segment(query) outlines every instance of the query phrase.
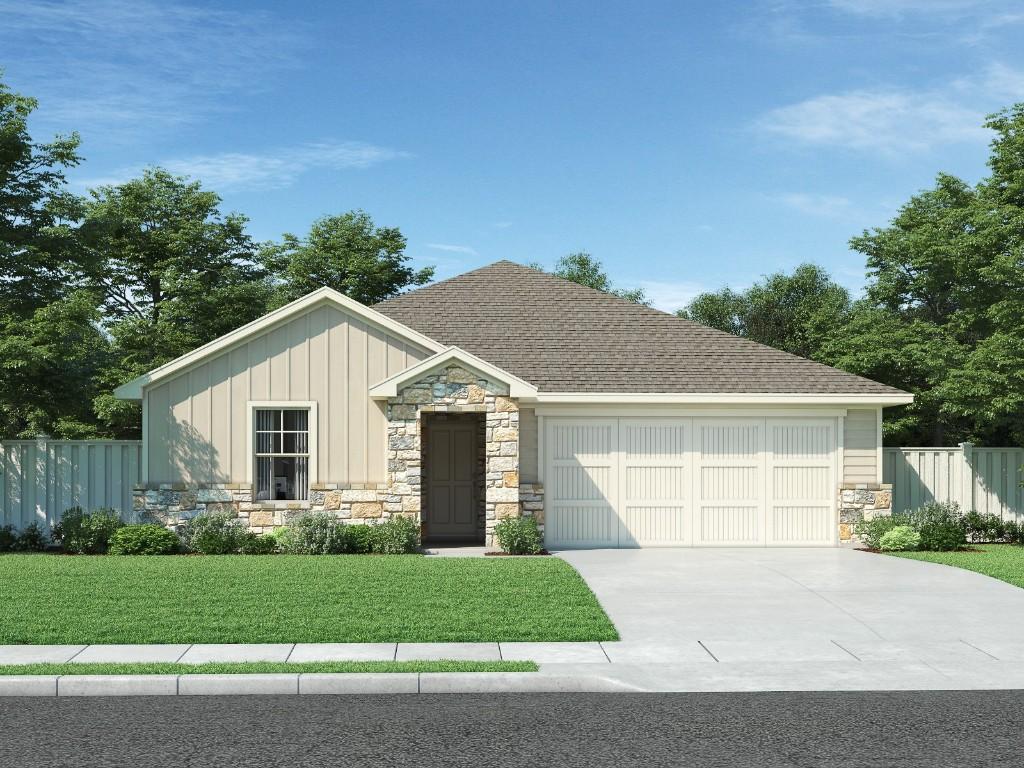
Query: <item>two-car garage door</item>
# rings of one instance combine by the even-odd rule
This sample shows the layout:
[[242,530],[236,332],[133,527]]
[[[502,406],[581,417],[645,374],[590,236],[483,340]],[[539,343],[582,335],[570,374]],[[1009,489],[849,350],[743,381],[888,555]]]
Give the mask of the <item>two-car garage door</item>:
[[545,424],[546,539],[552,547],[711,546],[799,546],[835,544],[836,424],[835,419],[737,418],[605,419],[548,417]]

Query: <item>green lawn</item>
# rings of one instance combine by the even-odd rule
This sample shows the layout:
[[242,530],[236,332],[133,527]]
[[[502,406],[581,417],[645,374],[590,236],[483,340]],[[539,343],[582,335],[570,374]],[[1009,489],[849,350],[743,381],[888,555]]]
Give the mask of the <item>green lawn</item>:
[[1005,544],[989,544],[987,545],[972,545],[973,551],[947,552],[912,552],[890,553],[900,557],[944,564],[978,572],[1020,587],[1024,588],[1024,547]]
[[222,663],[187,664],[178,663],[48,663],[17,665],[0,665],[0,676],[13,675],[185,675],[208,674],[333,673],[472,672],[535,672],[539,667],[532,661],[508,661],[486,662],[439,660],[435,661],[389,661],[313,662],[290,663],[280,662]]
[[558,558],[441,558],[413,556],[179,556],[156,557],[37,555],[0,555],[0,644],[511,641],[589,641],[618,639],[618,633],[583,580],[573,568]]

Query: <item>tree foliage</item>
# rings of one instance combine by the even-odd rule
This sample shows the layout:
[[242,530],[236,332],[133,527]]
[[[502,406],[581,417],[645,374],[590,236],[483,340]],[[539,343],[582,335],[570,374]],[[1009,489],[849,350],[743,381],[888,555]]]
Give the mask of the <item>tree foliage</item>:
[[0,79],[0,313],[27,318],[38,308],[62,295],[68,287],[62,267],[71,256],[73,233],[71,225],[79,213],[77,198],[66,190],[64,172],[80,162],[77,133],[58,137],[47,143],[34,143],[28,131],[28,119],[37,106],[36,100],[14,92]]
[[303,240],[291,234],[285,234],[281,243],[265,246],[261,257],[268,270],[279,279],[275,302],[281,306],[325,285],[365,304],[373,304],[388,298],[409,287],[423,285],[432,279],[434,270],[431,266],[417,270],[411,267],[405,254],[406,240],[397,227],[375,227],[373,220],[366,212],[357,210],[338,215],[322,217],[313,223],[308,235]]
[[722,291],[697,297],[684,313],[695,320],[913,392],[916,403],[886,411],[886,440],[904,445],[946,445],[967,439],[982,444],[1024,444],[1024,103],[990,117],[985,125],[994,131],[988,178],[973,186],[951,175],[938,174],[934,187],[913,196],[887,225],[867,231],[851,239],[851,247],[866,257],[867,283],[864,297],[853,302],[818,269],[804,264],[792,276],[774,275],[745,292]]
[[[571,253],[560,258],[556,263],[552,274],[590,288],[614,295],[635,303],[646,305],[648,302],[642,289],[619,289],[614,287],[601,262],[585,251]],[[543,271],[543,267],[535,262],[532,267]]]

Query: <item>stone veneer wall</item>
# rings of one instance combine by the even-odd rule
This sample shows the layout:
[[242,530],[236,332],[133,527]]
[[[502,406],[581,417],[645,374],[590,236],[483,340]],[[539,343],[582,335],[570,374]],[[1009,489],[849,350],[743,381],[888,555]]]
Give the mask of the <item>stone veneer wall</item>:
[[421,518],[423,414],[435,413],[478,413],[484,416],[484,532],[486,544],[493,544],[493,529],[498,520],[523,515],[535,517],[544,525],[544,493],[540,483],[520,483],[519,462],[519,410],[506,385],[485,379],[455,364],[407,386],[387,402],[387,475],[385,483],[320,483],[311,485],[309,502],[253,501],[251,483],[210,483],[187,487],[182,485],[136,486],[134,501],[135,512],[173,527],[203,512],[235,512],[253,532],[268,532],[301,514],[320,511],[334,512],[338,518],[355,522],[371,522],[396,515]]
[[839,488],[839,531],[841,543],[857,540],[854,530],[855,523],[863,519],[868,520],[880,515],[888,515],[892,513],[892,484],[842,484]]

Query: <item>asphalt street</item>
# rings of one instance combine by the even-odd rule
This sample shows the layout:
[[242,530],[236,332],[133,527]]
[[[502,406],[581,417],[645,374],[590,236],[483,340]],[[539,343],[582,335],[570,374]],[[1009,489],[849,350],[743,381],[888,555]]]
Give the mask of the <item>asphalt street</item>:
[[288,766],[532,766],[762,766],[886,766],[1020,766],[1024,760],[1024,691],[971,692],[676,694],[574,694],[490,695],[169,697],[50,699],[0,699],[0,767],[123,766],[174,768],[178,766]]

